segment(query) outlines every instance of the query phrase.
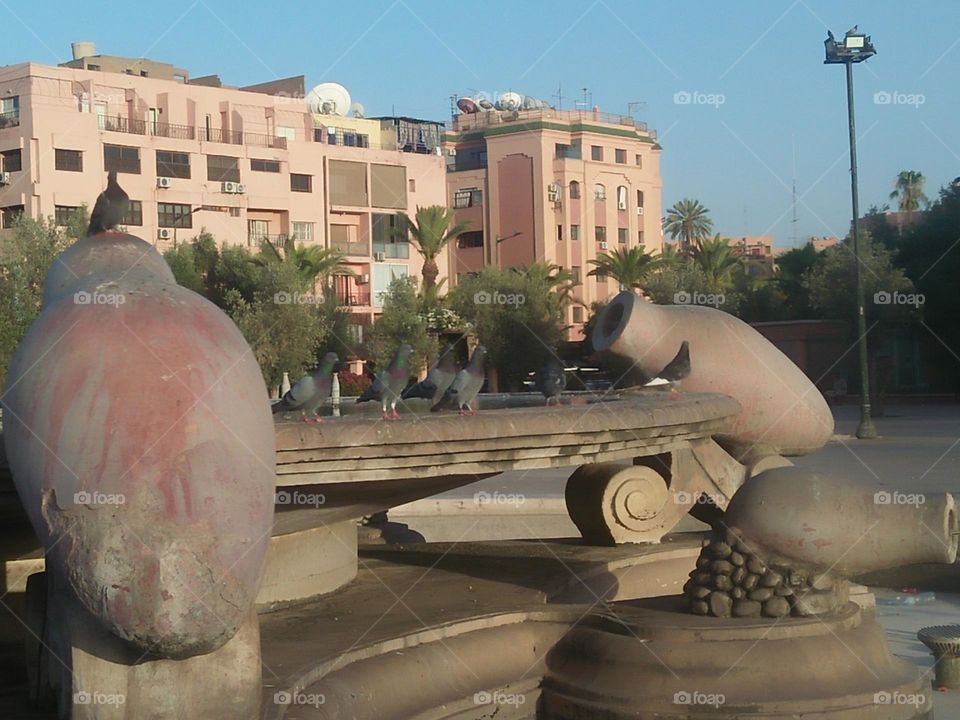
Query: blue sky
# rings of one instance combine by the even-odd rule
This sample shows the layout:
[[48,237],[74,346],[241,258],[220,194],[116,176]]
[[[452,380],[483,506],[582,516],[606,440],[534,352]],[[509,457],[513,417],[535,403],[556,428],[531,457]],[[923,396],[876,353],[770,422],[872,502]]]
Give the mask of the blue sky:
[[[855,69],[862,208],[884,203],[897,173],[904,168],[924,173],[929,197],[960,173],[960,5],[959,1],[746,0],[649,3],[632,0],[437,2],[433,0],[356,0],[350,3],[297,3],[207,0],[117,4],[42,2],[29,5],[0,0],[0,20],[6,28],[0,63],[65,61],[71,40],[93,40],[105,54],[145,56],[186,67],[193,76],[218,73],[227,84],[242,85],[305,73],[308,85],[331,80],[343,83],[372,116],[392,112],[445,121],[449,115],[450,95],[515,90],[552,101],[561,85],[566,108],[588,88],[589,100],[604,111],[626,113],[630,102],[645,103],[636,115],[661,134],[665,208],[682,197],[696,197],[710,209],[717,229],[727,235],[773,233],[779,246],[810,235],[844,234],[850,215],[844,74],[842,67],[821,65],[827,26],[839,35],[855,23],[872,36],[879,54]],[[795,176],[799,203],[795,232],[792,220],[791,185]]]

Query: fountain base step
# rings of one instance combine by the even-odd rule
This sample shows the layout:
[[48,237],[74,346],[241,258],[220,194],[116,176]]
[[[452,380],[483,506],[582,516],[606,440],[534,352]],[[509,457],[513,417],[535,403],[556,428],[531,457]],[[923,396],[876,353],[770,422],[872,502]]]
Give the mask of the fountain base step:
[[684,612],[681,598],[672,596],[616,603],[585,618],[549,653],[541,703],[542,720],[576,720],[601,717],[613,720],[680,720],[684,718],[815,718],[819,720],[915,720],[933,717],[929,682],[922,680],[915,667],[891,655],[883,629],[851,602],[826,617],[744,620],[695,616]]

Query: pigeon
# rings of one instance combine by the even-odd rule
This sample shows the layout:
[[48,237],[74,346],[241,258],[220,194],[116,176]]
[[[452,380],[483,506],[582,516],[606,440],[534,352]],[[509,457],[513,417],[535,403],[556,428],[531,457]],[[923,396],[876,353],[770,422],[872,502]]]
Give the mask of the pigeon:
[[681,381],[690,374],[691,366],[688,341],[684,340],[681,345],[675,357],[659,372],[655,378],[646,383],[643,387],[669,386],[670,392],[670,399],[675,399],[680,396],[676,390],[679,386]]
[[303,422],[310,422],[312,417],[315,422],[323,422],[317,413],[319,409],[330,396],[333,370],[339,360],[338,354],[329,351],[323,358],[319,367],[301,379],[277,401],[271,406],[274,414],[287,411],[300,410],[303,415]]
[[440,400],[431,407],[432,412],[448,409],[458,408],[461,415],[472,415],[477,413],[469,408],[479,392],[485,380],[484,367],[484,359],[487,351],[484,346],[478,345],[475,350],[468,365],[460,371]]
[[[408,381],[410,375],[408,361],[412,348],[409,344],[403,343],[399,347],[389,366],[376,377],[374,381],[361,396],[357,398],[357,403],[375,400],[381,401],[384,420],[396,420],[401,418],[396,409],[396,405]],[[390,411],[386,410],[389,405]]]
[[535,380],[535,388],[544,395],[546,401],[546,405],[550,405],[552,400],[555,398],[559,406],[560,395],[566,387],[566,377],[563,365],[556,357],[551,355],[545,365],[537,372]]
[[451,344],[447,344],[439,356],[436,362],[431,366],[425,379],[405,390],[402,396],[403,399],[422,398],[430,400],[432,404],[436,404],[442,397],[457,375],[456,359]]
[[90,225],[87,232],[88,236],[96,235],[114,229],[121,224],[129,209],[129,198],[127,194],[118,184],[116,171],[109,171],[107,178],[107,187],[98,197],[91,215]]

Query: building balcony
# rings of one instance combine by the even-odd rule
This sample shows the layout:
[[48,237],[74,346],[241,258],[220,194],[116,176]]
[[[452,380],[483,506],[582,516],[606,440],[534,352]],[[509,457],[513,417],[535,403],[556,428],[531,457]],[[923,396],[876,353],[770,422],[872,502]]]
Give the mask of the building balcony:
[[197,135],[196,128],[190,126],[156,122],[150,125],[150,131],[153,136],[176,139],[191,140],[195,140]]
[[119,116],[115,117],[111,117],[104,115],[98,115],[99,130],[141,135],[146,135],[147,122],[143,120],[131,119]]
[[4,113],[0,113],[0,130],[11,127],[16,127],[20,125],[20,110],[12,110]]
[[370,258],[370,245],[366,242],[356,242],[332,241],[330,245],[331,249],[346,256],[353,257],[361,257]]
[[275,247],[282,248],[288,237],[286,234],[273,234],[255,233],[248,233],[248,247],[258,248],[266,241]]
[[196,128],[192,126],[155,122],[148,122],[144,120],[127,118],[120,116],[113,117],[98,115],[98,123],[100,130],[113,132],[188,140],[199,139],[203,141],[227,144],[265,147],[279,149],[287,149],[287,138],[258,133],[248,133],[217,128]]
[[337,287],[335,291],[338,303],[343,306],[354,307],[369,307],[371,304],[371,295],[369,285],[356,285],[345,287]]

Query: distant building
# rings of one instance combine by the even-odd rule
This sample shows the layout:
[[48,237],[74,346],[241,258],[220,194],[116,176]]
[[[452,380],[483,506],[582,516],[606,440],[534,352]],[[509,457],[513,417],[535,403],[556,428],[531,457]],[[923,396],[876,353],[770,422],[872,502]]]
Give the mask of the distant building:
[[509,111],[487,110],[456,115],[444,139],[449,205],[456,209],[456,220],[472,223],[449,258],[448,274],[453,278],[480,271],[484,266],[519,267],[535,262],[553,263],[569,270],[581,284],[574,292],[575,302],[569,310],[570,340],[579,340],[590,303],[608,299],[621,290],[613,279],[588,277],[590,263],[599,253],[640,246],[655,254],[662,249],[660,152],[655,133],[631,118],[593,111],[565,111],[541,107]]
[[724,238],[737,256],[747,259],[746,267],[749,274],[758,277],[771,277],[775,271],[775,260],[774,241],[772,235],[761,235],[759,236],[732,236]]
[[812,237],[809,238],[808,243],[818,252],[822,251],[839,244],[840,240],[834,236],[827,236],[822,238]]
[[[405,239],[395,236],[401,210],[411,213],[417,205],[447,205],[444,160],[438,152],[443,125],[406,118],[374,119],[312,112],[306,102],[302,75],[244,88],[225,88],[215,75],[191,80],[187,72],[162,62],[98,55],[90,43],[74,45],[75,59],[56,67],[29,62],[0,68],[0,238],[17,213],[52,217],[62,224],[85,203],[90,207],[105,184],[107,170],[116,170],[133,203],[125,223],[130,232],[153,242],[161,250],[191,238],[205,227],[220,241],[256,249],[264,239],[278,242],[290,236],[305,244],[318,244],[344,253],[356,277],[337,277],[334,284],[341,301],[351,307],[356,338],[379,310],[380,296],[394,277],[420,273],[421,260]],[[441,276],[449,265],[444,254],[440,259]]]

